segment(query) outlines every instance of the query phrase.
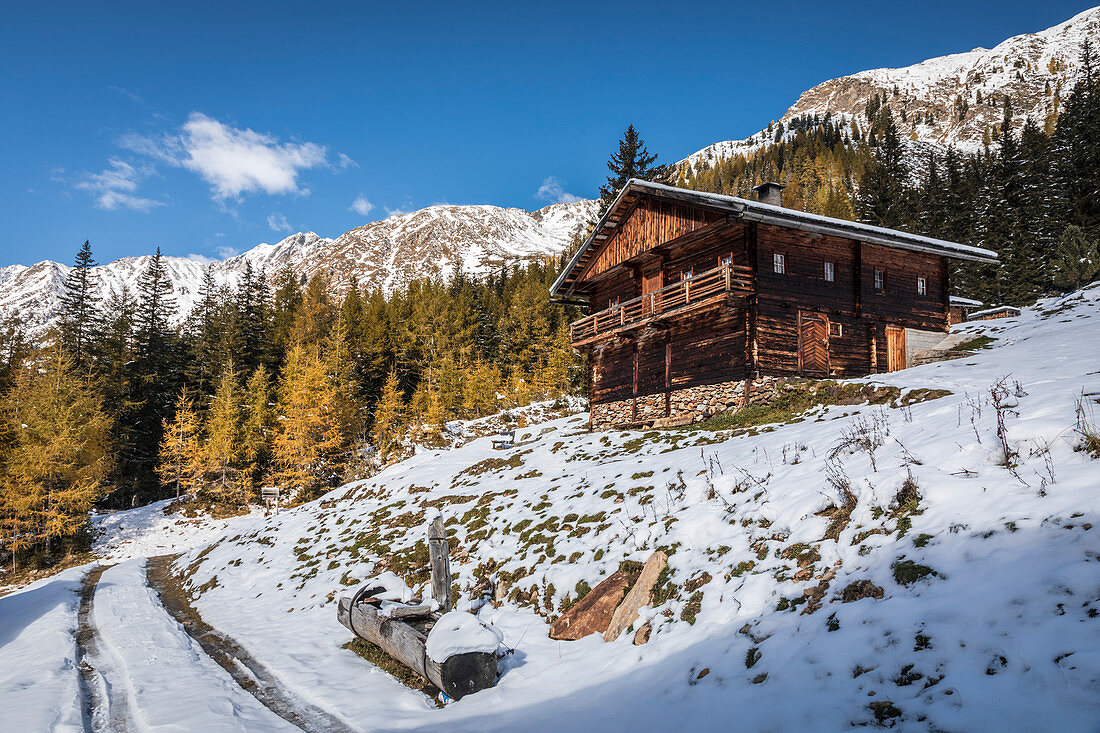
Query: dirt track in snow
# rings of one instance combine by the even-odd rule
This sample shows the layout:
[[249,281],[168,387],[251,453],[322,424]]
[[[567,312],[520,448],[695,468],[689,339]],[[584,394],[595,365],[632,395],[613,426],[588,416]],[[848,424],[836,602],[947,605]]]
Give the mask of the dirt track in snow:
[[193,607],[188,596],[169,566],[179,555],[166,555],[149,558],[146,569],[149,586],[157,593],[164,608],[202,648],[204,652],[230,674],[236,683],[274,713],[303,730],[324,733],[351,733],[354,729],[325,711],[305,701],[282,685],[269,669],[257,660],[235,640],[207,624]]
[[114,695],[107,663],[102,654],[98,630],[95,625],[93,612],[94,596],[100,578],[109,565],[99,565],[90,569],[82,579],[76,638],[78,655],[78,666],[81,676],[81,687],[83,695],[84,729],[90,733],[101,731],[127,731],[131,730],[128,699],[123,691]]

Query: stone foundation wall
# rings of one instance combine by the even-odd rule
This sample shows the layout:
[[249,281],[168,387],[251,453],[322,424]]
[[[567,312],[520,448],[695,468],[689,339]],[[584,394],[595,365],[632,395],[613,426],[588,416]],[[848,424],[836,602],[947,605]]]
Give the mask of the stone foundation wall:
[[633,426],[637,427],[682,425],[701,421],[718,413],[737,411],[747,405],[764,404],[773,400],[778,394],[778,385],[783,378],[771,377],[760,377],[752,381],[748,400],[743,399],[746,382],[742,380],[703,385],[673,390],[669,396],[669,414],[666,416],[666,395],[662,393],[641,396],[637,397],[637,416],[633,411],[634,399],[629,399],[591,405],[592,430],[605,430],[617,427]]

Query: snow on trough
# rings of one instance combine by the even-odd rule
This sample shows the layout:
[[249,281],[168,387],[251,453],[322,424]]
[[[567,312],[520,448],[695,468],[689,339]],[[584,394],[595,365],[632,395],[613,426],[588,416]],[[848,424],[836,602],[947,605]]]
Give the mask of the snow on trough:
[[470,613],[459,611],[452,611],[441,616],[428,635],[425,646],[425,651],[429,658],[441,664],[452,656],[473,652],[484,652],[495,653],[504,636],[496,629],[486,624]]
[[[950,390],[948,395],[911,404],[820,406],[794,422],[739,434],[693,430],[588,434],[583,414],[520,427],[513,450],[493,450],[488,436],[453,450],[425,452],[278,517],[242,519],[218,542],[181,558],[176,567],[199,594],[196,605],[207,621],[238,639],[304,698],[366,728],[393,730],[558,730],[565,726],[619,730],[842,729],[853,725],[900,724],[909,729],[985,730],[1028,729],[1095,730],[1100,718],[1100,463],[1080,447],[1078,405],[1095,415],[1100,391],[1100,285],[1058,300],[1045,301],[1011,321],[964,324],[962,332],[995,338],[993,345],[966,357],[863,380],[910,390]],[[363,569],[393,572],[423,593],[426,525],[437,508],[447,519],[460,607],[500,632],[507,648],[498,685],[440,709],[341,646],[352,637],[336,620],[336,599],[362,581]],[[633,647],[631,632],[606,645],[597,634],[573,643],[550,640],[547,619],[626,560],[643,562],[656,547],[668,551],[670,572],[657,601],[634,622],[653,626],[649,643]],[[1002,413],[1011,460],[1006,468],[991,387],[1000,381],[1019,404]],[[508,596],[501,604],[486,601],[497,586]]]

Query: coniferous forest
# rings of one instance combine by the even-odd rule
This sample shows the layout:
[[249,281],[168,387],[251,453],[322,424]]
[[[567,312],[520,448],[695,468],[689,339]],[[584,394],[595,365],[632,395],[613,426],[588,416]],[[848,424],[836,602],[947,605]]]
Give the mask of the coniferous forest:
[[[441,444],[448,420],[473,418],[583,390],[583,366],[569,345],[568,325],[578,312],[548,300],[548,288],[568,256],[508,268],[482,279],[455,273],[448,279],[416,281],[389,295],[354,287],[338,293],[322,276],[304,280],[292,272],[245,272],[236,287],[218,287],[208,272],[194,311],[179,314],[159,249],[135,289],[100,301],[91,246],[85,242],[65,283],[59,328],[32,343],[12,316],[0,325],[0,561],[34,566],[87,544],[87,516],[92,507],[126,508],[164,498],[188,497],[209,511],[238,511],[257,499],[260,486],[275,484],[294,501],[307,501],[362,471],[405,453],[411,444]],[[950,150],[919,160],[908,154],[887,105],[872,98],[862,120],[804,118],[768,127],[773,140],[755,152],[696,167],[661,167],[631,125],[607,164],[611,174],[601,192],[604,209],[629,177],[651,177],[692,188],[751,197],[751,187],[767,180],[786,183],[784,205],[821,214],[859,220],[997,250],[1002,258],[998,267],[958,264],[952,282],[955,294],[1017,306],[1088,283],[1100,275],[1100,92],[1089,47],[1084,48],[1082,76],[1053,121],[1029,121],[1017,135],[1007,123],[1013,116],[1011,99],[1002,100],[1006,119],[984,151],[969,155]]]
[[0,513],[7,561],[42,562],[86,543],[87,513],[96,505],[122,509],[164,498],[191,496],[204,510],[236,512],[258,499],[260,485],[275,484],[292,503],[304,501],[406,451],[412,442],[429,445],[443,443],[447,420],[473,418],[578,390],[579,365],[568,343],[568,309],[548,302],[547,293],[558,263],[550,261],[508,268],[479,280],[456,273],[447,280],[416,281],[389,296],[353,287],[340,295],[320,276],[304,282],[288,270],[271,275],[246,269],[237,287],[217,287],[208,272],[196,307],[180,322],[159,251],[143,274],[137,290],[100,303],[95,285],[92,250],[85,242],[67,279],[59,329],[30,345],[16,323],[8,322],[2,334],[2,487]]

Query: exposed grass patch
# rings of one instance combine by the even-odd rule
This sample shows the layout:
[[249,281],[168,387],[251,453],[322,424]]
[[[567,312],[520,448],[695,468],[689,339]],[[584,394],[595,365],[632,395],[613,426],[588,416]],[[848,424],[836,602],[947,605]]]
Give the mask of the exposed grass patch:
[[887,404],[900,397],[900,389],[890,386],[879,386],[831,381],[795,380],[780,386],[780,394],[770,402],[762,405],[750,405],[736,412],[718,414],[702,422],[680,429],[715,431],[724,430],[747,429],[770,424],[795,422],[801,420],[801,414],[819,405]]
[[701,605],[704,595],[702,591],[696,591],[691,596],[685,605],[680,616],[681,620],[687,621],[691,626],[695,623],[697,616],[701,609]]
[[971,352],[983,349],[988,348],[997,340],[986,335],[979,335],[975,337],[951,347],[950,351],[965,352]]
[[901,585],[909,586],[921,580],[930,576],[938,576],[938,573],[930,567],[907,560],[898,560],[892,566],[893,576],[896,582]]
[[343,645],[343,648],[352,651],[375,666],[388,673],[407,687],[423,693],[432,699],[439,708],[443,706],[438,700],[439,690],[427,680],[421,677],[410,669],[388,656],[381,648],[362,639],[356,638]]

